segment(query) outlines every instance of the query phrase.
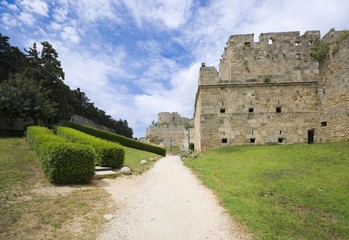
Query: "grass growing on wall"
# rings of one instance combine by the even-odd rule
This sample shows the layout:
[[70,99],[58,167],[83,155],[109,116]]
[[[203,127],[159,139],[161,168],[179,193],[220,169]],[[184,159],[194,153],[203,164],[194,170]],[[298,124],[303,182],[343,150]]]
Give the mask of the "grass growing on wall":
[[331,144],[299,145],[244,147],[228,147],[205,152],[195,159],[186,160],[185,164],[193,169],[193,170],[205,184],[216,192],[223,204],[234,218],[246,226],[260,239],[349,239],[349,143],[335,143]]

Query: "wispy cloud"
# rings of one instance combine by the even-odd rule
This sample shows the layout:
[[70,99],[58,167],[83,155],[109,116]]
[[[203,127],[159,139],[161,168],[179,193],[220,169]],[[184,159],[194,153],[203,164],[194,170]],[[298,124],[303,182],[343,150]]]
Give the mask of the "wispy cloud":
[[[68,41],[73,44],[78,44],[80,42],[80,38],[76,29],[70,26],[66,26],[68,27],[64,27],[62,32],[60,34],[61,38],[66,41]],[[59,25],[53,25],[57,27]],[[60,28],[56,28],[57,30]]]
[[46,2],[41,0],[20,0],[22,1],[18,1],[18,5],[20,5],[21,9],[26,12],[28,13],[37,14],[43,16],[48,16],[48,10],[49,12],[48,6]]
[[170,29],[175,29],[181,26],[185,23],[191,12],[190,12],[192,5],[192,1],[170,0],[156,0],[152,1],[130,0],[123,0],[125,5],[131,12],[133,16],[139,27],[141,27],[145,24],[150,24],[155,25],[159,23]]

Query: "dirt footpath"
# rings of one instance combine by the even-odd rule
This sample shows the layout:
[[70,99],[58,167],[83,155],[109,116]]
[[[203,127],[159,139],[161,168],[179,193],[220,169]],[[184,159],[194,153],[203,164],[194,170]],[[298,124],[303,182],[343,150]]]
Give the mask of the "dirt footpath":
[[98,238],[107,240],[111,239],[154,240],[177,240],[226,239],[247,239],[250,237],[243,232],[230,218],[219,204],[216,198],[211,191],[204,187],[194,175],[182,163],[178,156],[171,156],[162,159],[156,163],[152,169],[140,176],[122,177],[115,179],[107,179],[99,181],[99,185],[106,189],[112,196],[115,201],[118,208],[113,214],[113,219],[108,222]]

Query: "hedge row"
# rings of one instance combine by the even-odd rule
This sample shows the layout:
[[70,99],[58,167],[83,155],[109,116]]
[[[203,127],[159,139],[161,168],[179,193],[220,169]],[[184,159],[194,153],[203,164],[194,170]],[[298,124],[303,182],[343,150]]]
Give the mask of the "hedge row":
[[45,142],[60,141],[64,141],[59,137],[57,136],[51,131],[48,128],[35,126],[29,126],[26,131],[26,137],[29,145],[31,149],[33,149],[39,156],[40,154],[40,146]]
[[56,126],[55,128],[56,134],[62,137],[68,141],[73,142],[90,145],[95,149],[96,154],[95,163],[101,166],[106,166],[114,168],[119,168],[123,165],[125,153],[124,149],[121,145],[97,138],[88,134],[84,133],[68,127]]
[[94,150],[90,147],[85,145],[67,142],[57,136],[47,128],[35,126],[31,126],[27,128],[27,140],[31,148],[35,150],[39,156],[41,168],[42,168],[46,176],[51,183],[58,184],[89,183],[94,174],[94,161],[95,155]]
[[61,124],[68,127],[73,128],[75,129],[96,137],[100,138],[114,142],[116,142],[124,146],[141,150],[158,154],[159,155],[165,156],[167,151],[163,148],[156,146],[148,144],[143,143],[139,141],[119,135],[117,134],[102,130],[86,126],[70,122],[62,122]]

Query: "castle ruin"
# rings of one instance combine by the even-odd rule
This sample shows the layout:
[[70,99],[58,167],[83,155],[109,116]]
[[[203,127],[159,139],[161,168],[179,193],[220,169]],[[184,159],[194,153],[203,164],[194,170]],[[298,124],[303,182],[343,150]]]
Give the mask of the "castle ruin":
[[160,146],[169,148],[174,147],[178,147],[182,150],[188,150],[189,143],[194,141],[194,137],[193,120],[182,116],[176,112],[159,112],[158,115],[158,122],[146,129],[146,142],[148,143],[155,144]]
[[[301,35],[297,32],[263,33],[259,36],[259,42],[254,42],[254,34],[238,35],[230,36],[221,58],[218,72],[215,67],[206,67],[204,63],[200,69],[195,105],[194,119],[195,127],[195,146],[198,151],[229,145],[278,143],[283,144],[334,141],[348,139],[349,133],[349,37],[342,37],[349,32],[332,30],[320,39],[320,31],[308,31]],[[311,57],[315,44],[328,43],[329,47],[326,57],[320,62]]]

